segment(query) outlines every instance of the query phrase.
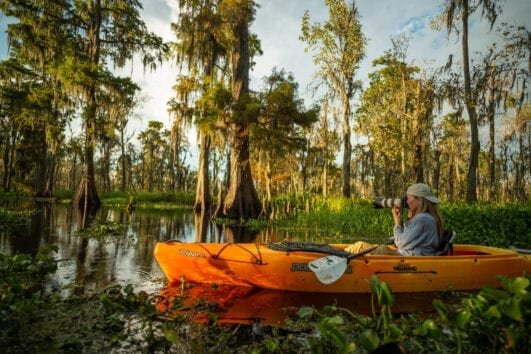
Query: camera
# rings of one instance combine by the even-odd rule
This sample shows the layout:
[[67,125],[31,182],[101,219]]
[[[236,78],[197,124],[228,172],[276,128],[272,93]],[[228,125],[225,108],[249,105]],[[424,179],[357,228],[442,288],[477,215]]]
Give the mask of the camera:
[[395,207],[404,208],[408,208],[407,200],[407,196],[404,196],[400,198],[375,198],[373,202],[373,207],[377,209],[384,208],[391,208]]

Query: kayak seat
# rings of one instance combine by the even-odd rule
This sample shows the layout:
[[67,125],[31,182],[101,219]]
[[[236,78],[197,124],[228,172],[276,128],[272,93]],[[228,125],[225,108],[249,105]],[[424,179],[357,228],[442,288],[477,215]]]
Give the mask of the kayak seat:
[[441,239],[438,247],[436,251],[435,255],[453,255],[453,243],[456,236],[456,235],[455,231],[451,230],[445,230]]

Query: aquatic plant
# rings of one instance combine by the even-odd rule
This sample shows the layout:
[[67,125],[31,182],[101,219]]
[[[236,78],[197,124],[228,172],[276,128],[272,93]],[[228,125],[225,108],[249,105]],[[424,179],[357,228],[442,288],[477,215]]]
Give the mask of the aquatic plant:
[[[132,286],[112,286],[93,296],[62,298],[47,296],[29,291],[22,295],[14,288],[6,287],[5,277],[1,278],[2,297],[0,319],[0,347],[9,352],[73,351],[94,352],[124,351],[129,352],[242,352],[314,353],[335,352],[340,353],[367,352],[392,348],[412,352],[483,352],[487,353],[512,352],[525,352],[531,340],[530,277],[502,279],[502,289],[485,288],[478,293],[465,295],[460,303],[448,304],[434,300],[435,313],[419,317],[413,314],[394,316],[391,311],[394,301],[391,289],[375,277],[370,280],[373,293],[373,312],[368,316],[355,313],[332,304],[322,308],[302,307],[281,326],[245,325],[218,325],[217,307],[198,301],[198,309],[190,308],[173,317],[157,310],[154,304],[155,298],[144,292],[135,292]],[[33,275],[33,279],[43,279],[44,274],[54,270],[47,261],[21,257],[16,258],[4,256],[0,261],[2,275],[14,280],[13,272]],[[198,311],[208,314],[206,322],[199,323],[193,320]]]
[[24,225],[29,224],[30,220],[30,216],[35,212],[31,209],[21,210],[12,210],[0,208],[0,231]]
[[90,238],[99,238],[107,236],[118,236],[124,233],[124,225],[113,221],[98,221],[93,224],[85,228],[82,228],[77,231],[77,235]]
[[0,252],[0,348],[4,348],[8,352],[7,348],[11,345],[17,345],[24,342],[23,338],[27,336],[26,328],[34,319],[33,314],[44,304],[44,280],[46,275],[56,270],[57,265],[51,254],[56,250],[53,248],[41,248],[35,257],[25,254],[19,254],[10,256]]

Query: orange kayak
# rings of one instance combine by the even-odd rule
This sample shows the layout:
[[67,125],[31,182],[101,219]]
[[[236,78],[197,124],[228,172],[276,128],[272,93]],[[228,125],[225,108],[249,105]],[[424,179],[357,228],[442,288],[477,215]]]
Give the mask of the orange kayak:
[[335,293],[370,293],[370,276],[375,275],[382,281],[386,281],[394,293],[412,292],[427,292],[453,290],[476,290],[488,284],[499,286],[497,276],[501,275],[513,277],[531,273],[531,257],[510,250],[476,245],[454,245],[453,255],[441,256],[407,256],[365,255],[350,260],[346,271],[336,282],[327,285],[319,281],[307,264],[313,260],[335,253],[341,254],[346,245],[342,244],[327,245],[323,248],[305,249],[302,243],[295,243],[299,248],[288,247],[284,250],[267,244],[243,243],[182,243],[178,241],[157,242],[154,253],[157,261],[171,284],[181,281],[197,283],[226,284],[289,291]]

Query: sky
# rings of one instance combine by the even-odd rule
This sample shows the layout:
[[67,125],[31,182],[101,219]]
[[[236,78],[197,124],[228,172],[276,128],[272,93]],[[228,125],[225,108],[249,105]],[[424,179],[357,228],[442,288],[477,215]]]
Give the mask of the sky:
[[[357,0],[356,4],[359,11],[362,30],[368,40],[365,59],[361,64],[356,78],[362,81],[365,88],[368,83],[368,74],[373,70],[371,62],[391,48],[391,38],[405,32],[411,36],[407,59],[408,63],[424,67],[434,67],[444,65],[450,54],[454,54],[454,61],[460,61],[460,42],[454,34],[448,37],[446,31],[436,31],[430,28],[430,20],[440,13],[445,0]],[[302,17],[305,11],[309,11],[311,23],[324,22],[329,15],[323,0],[258,0],[259,7],[256,12],[256,17],[250,28],[260,38],[263,55],[255,59],[256,65],[250,75],[250,89],[261,89],[261,79],[270,74],[274,67],[293,73],[295,79],[299,84],[299,93],[309,107],[317,98],[313,98],[308,88],[316,72],[311,53],[305,52],[305,44],[299,40]],[[166,63],[154,72],[144,72],[140,62],[137,61],[121,70],[119,75],[131,75],[141,88],[141,94],[144,104],[137,109],[131,128],[137,133],[146,127],[149,120],[157,120],[163,122],[168,129],[171,123],[166,104],[173,94],[172,90],[178,70],[175,64]],[[143,8],[141,14],[149,30],[157,34],[167,41],[175,40],[169,24],[178,21],[178,0],[142,0]],[[531,30],[531,0],[502,0],[503,12],[498,18],[495,26],[503,22],[525,26]],[[471,53],[481,51],[489,46],[495,38],[495,34],[489,31],[489,26],[486,20],[481,20],[477,14],[471,17],[469,35]],[[5,32],[7,19],[0,14],[0,59],[7,55]],[[188,162],[193,166],[198,162],[194,148]],[[191,131],[188,138],[193,148],[196,144],[195,133]]]

